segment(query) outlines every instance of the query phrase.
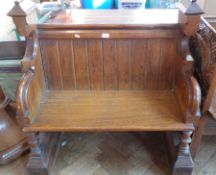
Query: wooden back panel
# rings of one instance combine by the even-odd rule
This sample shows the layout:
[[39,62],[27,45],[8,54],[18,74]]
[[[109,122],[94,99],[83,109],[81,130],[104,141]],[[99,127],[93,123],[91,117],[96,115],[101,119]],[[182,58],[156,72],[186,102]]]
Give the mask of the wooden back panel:
[[143,39],[41,39],[40,44],[46,80],[47,81],[48,89],[53,90],[71,90],[75,89],[80,90],[132,90],[155,89],[172,89],[174,83],[175,61],[177,57],[177,38],[145,38]]

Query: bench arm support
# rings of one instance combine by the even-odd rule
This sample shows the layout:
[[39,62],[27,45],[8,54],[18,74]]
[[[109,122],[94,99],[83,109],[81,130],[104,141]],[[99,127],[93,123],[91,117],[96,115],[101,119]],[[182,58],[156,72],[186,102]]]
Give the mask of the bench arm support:
[[18,108],[17,117],[18,120],[23,127],[26,127],[30,123],[37,111],[41,99],[45,89],[45,83],[43,69],[41,59],[41,55],[40,50],[38,46],[38,42],[37,37],[35,33],[34,33],[28,38],[25,55],[22,60],[21,62],[23,75],[19,83],[17,90],[16,100]]
[[199,85],[197,81],[193,76],[189,77],[186,77],[186,76],[178,80],[176,88],[176,95],[178,99],[179,104],[185,116],[189,116],[189,118],[193,119],[193,116],[200,117],[201,115],[200,109],[201,103],[201,90]]
[[193,117],[200,117],[201,115],[200,108],[201,110],[201,99],[202,101],[201,93],[201,89],[196,79],[193,75],[194,71],[194,60],[191,54],[189,46],[189,39],[186,37],[182,39],[180,46],[181,52],[180,51],[181,54],[177,60],[176,75],[176,83],[175,92],[178,99],[179,104],[181,108],[181,110],[185,118],[185,122],[194,122],[196,119]]
[[18,114],[19,118],[18,118],[20,123],[24,126],[28,123],[29,123],[28,117],[30,112],[29,107],[28,96],[30,84],[31,84],[34,78],[35,74],[34,70],[35,69],[31,68],[26,72],[24,73],[22,77],[18,86],[17,92],[17,96],[16,98]]

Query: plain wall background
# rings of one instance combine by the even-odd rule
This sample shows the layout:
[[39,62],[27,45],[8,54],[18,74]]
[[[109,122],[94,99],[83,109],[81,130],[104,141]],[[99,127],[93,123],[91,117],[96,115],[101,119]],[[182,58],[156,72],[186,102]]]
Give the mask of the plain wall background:
[[204,9],[206,13],[205,17],[206,16],[211,17],[216,17],[216,0],[206,0],[205,7],[204,5]]
[[16,37],[15,32],[12,31],[15,27],[13,23],[11,18],[7,16],[7,14],[11,8],[12,8],[14,4],[14,0],[7,0],[5,1],[1,0],[0,3],[0,41],[11,41],[16,40]]

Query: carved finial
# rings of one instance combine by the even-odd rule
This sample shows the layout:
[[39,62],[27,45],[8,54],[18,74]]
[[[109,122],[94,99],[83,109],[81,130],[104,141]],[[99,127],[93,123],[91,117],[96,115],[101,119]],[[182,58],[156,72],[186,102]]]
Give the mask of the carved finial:
[[25,17],[27,15],[20,5],[20,1],[15,1],[14,4],[15,2],[15,6],[11,9],[7,15],[13,17],[17,16],[21,16]]
[[30,17],[30,14],[34,12],[37,6],[38,5],[34,2],[30,0],[17,0],[13,3],[15,3],[14,7],[11,9],[7,15],[11,17],[12,17],[13,21],[16,26],[16,28],[21,36],[23,36],[28,37],[32,30],[33,30],[28,23],[27,18],[29,14]]
[[204,13],[203,11],[197,3],[197,0],[181,0],[178,4],[177,2],[177,6],[179,9],[180,10],[186,15],[200,15]]

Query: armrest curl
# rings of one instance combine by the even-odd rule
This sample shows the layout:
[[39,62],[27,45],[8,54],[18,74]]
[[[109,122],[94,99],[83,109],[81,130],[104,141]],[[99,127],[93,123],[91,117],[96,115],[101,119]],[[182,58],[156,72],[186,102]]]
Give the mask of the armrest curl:
[[186,122],[190,122],[194,123],[195,118],[193,117],[200,117],[201,115],[200,109],[201,107],[201,98],[202,100],[201,94],[201,90],[199,84],[193,75],[194,71],[194,59],[191,54],[189,46],[189,40],[187,37],[183,37],[180,43],[180,53],[181,53],[177,60],[176,75],[176,82],[175,91],[181,110]]
[[200,112],[201,106],[202,97],[201,93],[201,89],[199,85],[199,84],[196,79],[192,76],[191,78],[190,76],[191,88],[191,101],[190,99],[191,103],[190,102],[191,106],[191,114],[198,117],[201,117],[201,110]]
[[[188,117],[195,117],[193,116],[200,117],[201,115],[200,109],[201,105],[201,90],[199,85],[196,79],[192,76],[190,77],[182,76],[182,78],[179,78],[177,83],[176,86],[176,94],[181,108],[184,114],[187,118],[186,120],[188,121]],[[190,119],[193,120],[193,119],[194,118]]]
[[[29,108],[28,96],[30,84],[31,84],[34,78],[35,73],[33,68],[31,68],[26,72],[24,73],[22,77],[18,86],[17,93],[16,101],[17,103],[18,118],[20,122],[23,126],[25,126],[30,122],[28,121],[29,111],[30,111]],[[25,120],[22,120],[23,119]]]
[[18,115],[17,117],[21,124],[25,127],[29,124],[35,115],[38,109],[40,102],[41,99],[45,89],[45,82],[42,63],[40,49],[38,46],[38,42],[37,35],[34,33],[28,37],[25,55],[22,61],[22,69],[23,75],[19,84],[17,91],[17,95],[16,99],[18,107]]

